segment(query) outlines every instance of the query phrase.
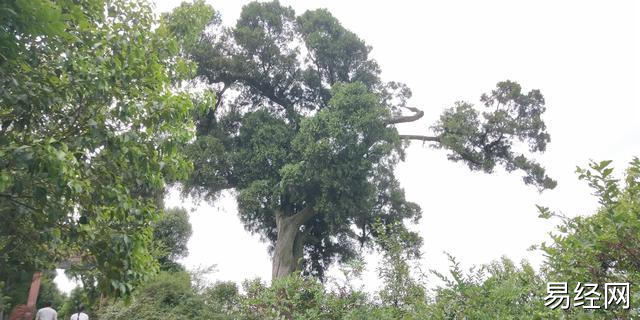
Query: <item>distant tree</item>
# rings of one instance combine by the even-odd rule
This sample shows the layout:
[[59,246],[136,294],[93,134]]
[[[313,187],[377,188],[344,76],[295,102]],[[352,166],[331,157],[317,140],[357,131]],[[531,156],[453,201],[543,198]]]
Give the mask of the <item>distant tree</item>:
[[177,260],[188,255],[187,243],[192,234],[192,227],[189,221],[189,217],[187,211],[182,208],[171,208],[164,211],[160,218],[153,226],[153,240],[157,248],[158,254],[157,258],[160,264],[161,270],[173,270],[182,269]]
[[[231,28],[221,27],[219,18],[214,18],[194,45],[187,47],[184,53],[198,64],[197,76],[216,93],[217,106],[204,115],[197,116],[197,138],[187,149],[196,170],[184,186],[187,193],[213,201],[221,190],[232,189],[236,191],[240,217],[246,229],[271,243],[273,278],[282,277],[299,270],[322,278],[327,267],[334,261],[343,261],[357,254],[359,247],[371,245],[378,234],[372,224],[379,219],[384,226],[400,224],[403,232],[410,233],[402,223],[421,219],[421,209],[407,199],[394,174],[395,165],[405,157],[404,151],[410,140],[418,140],[449,151],[449,159],[467,164],[470,169],[492,173],[498,164],[508,171],[521,170],[525,184],[535,185],[541,190],[556,186],[539,164],[519,152],[521,143],[532,153],[544,151],[550,139],[543,121],[544,99],[539,90],[524,92],[517,83],[509,81],[499,82],[495,90],[480,97],[486,111],[480,112],[469,103],[459,102],[444,112],[432,127],[433,135],[401,135],[395,126],[422,119],[424,112],[407,104],[412,92],[402,83],[381,81],[379,65],[369,57],[372,48],[343,26],[325,9],[312,10],[296,17],[294,10],[275,1],[263,3],[253,2],[245,6],[235,26]],[[210,10],[202,1],[182,5],[179,10]],[[415,233],[404,246],[416,252],[422,240]],[[190,20],[173,13],[174,29],[189,24]]]
[[81,306],[84,306],[84,312],[88,314],[92,318],[95,314],[95,310],[99,306],[94,306],[91,301],[88,294],[87,290],[82,287],[75,287],[69,294],[64,301],[64,302],[57,310],[59,319],[69,319],[74,313],[78,312],[78,308]]
[[150,224],[159,214],[155,197],[164,190],[165,182],[184,178],[192,166],[177,149],[192,137],[192,100],[186,95],[171,92],[171,84],[181,73],[178,45],[165,28],[158,27],[150,6],[146,1],[105,0],[71,1],[34,0],[30,1],[1,1],[0,7],[0,193],[0,280],[6,280],[15,269],[29,271],[49,269],[60,263],[82,260],[80,273],[95,271],[90,281],[106,293],[127,294],[133,286],[156,268],[148,249],[151,238]]

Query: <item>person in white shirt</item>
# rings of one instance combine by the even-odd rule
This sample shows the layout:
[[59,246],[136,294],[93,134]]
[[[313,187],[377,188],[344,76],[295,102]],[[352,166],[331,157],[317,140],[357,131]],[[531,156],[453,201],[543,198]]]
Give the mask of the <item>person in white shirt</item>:
[[84,310],[84,306],[80,305],[78,308],[77,312],[72,314],[72,315],[70,318],[70,320],[89,320],[89,318],[87,314],[83,312]]
[[48,303],[44,303],[45,307],[38,310],[35,320],[57,320],[57,312],[51,307],[51,303],[47,302]]

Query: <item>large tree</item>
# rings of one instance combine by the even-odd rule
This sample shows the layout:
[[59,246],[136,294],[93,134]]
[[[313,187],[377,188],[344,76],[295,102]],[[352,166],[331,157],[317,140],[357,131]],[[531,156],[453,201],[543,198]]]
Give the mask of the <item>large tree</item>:
[[0,222],[0,280],[5,280],[17,271],[33,271],[51,268],[74,257],[82,259],[85,267],[97,272],[96,280],[102,292],[123,294],[156,267],[147,247],[152,238],[151,224],[159,214],[156,198],[164,189],[165,181],[183,178],[190,169],[189,161],[177,150],[193,136],[192,101],[185,95],[171,92],[171,84],[184,64],[177,59],[178,46],[164,27],[158,27],[150,6],[146,1],[105,0],[75,1],[32,0],[0,2]]
[[[541,116],[545,110],[543,95],[536,89],[525,94],[517,83],[509,81],[500,82],[495,90],[480,98],[486,109],[483,113],[464,101],[445,111],[431,128],[433,135],[405,135],[398,132],[397,125],[420,120],[424,112],[407,104],[412,92],[402,83],[381,81],[379,65],[369,56],[371,49],[364,41],[341,25],[327,10],[318,9],[296,16],[294,10],[275,1],[266,3],[253,2],[245,6],[235,26],[230,28],[220,26],[220,18],[214,18],[198,40],[187,51],[188,56],[198,63],[198,78],[217,94],[217,105],[206,114],[197,118],[197,139],[187,148],[196,170],[185,186],[185,192],[213,201],[222,190],[235,189],[240,218],[247,230],[270,242],[273,256],[272,278],[282,277],[298,270],[321,277],[331,262],[347,259],[357,254],[359,247],[370,245],[378,234],[372,226],[378,221],[387,226],[418,220],[422,216],[419,206],[407,200],[394,174],[394,166],[404,158],[409,140],[418,140],[449,151],[449,159],[467,164],[470,169],[490,173],[499,165],[510,171],[518,170],[523,173],[524,182],[542,189],[555,187],[555,182],[546,175],[544,169],[527,155],[518,153],[518,143],[527,146],[530,153],[543,152],[550,139]],[[417,254],[421,239],[417,234],[409,232],[403,245]],[[184,4],[179,10],[191,7],[207,7],[201,1],[190,5]]]

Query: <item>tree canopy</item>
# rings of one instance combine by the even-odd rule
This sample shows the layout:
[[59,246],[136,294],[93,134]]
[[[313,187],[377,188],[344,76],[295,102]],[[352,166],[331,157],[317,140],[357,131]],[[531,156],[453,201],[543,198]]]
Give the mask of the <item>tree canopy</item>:
[[12,268],[27,270],[49,269],[70,259],[79,263],[81,270],[98,270],[98,284],[103,292],[126,294],[140,279],[157,268],[147,248],[152,236],[150,227],[161,209],[156,204],[156,199],[164,190],[165,182],[186,177],[191,167],[178,148],[193,136],[192,103],[188,96],[170,91],[172,82],[184,72],[185,63],[177,58],[179,46],[165,27],[158,27],[150,6],[146,1],[97,0],[82,1],[4,1],[0,6],[1,49],[0,56],[0,222],[0,280],[9,275]]
[[[545,112],[543,95],[536,89],[525,94],[517,83],[510,81],[499,82],[495,90],[481,97],[486,111],[480,112],[469,103],[460,102],[446,111],[431,128],[433,135],[406,135],[398,133],[398,124],[420,120],[425,112],[408,104],[412,92],[402,83],[381,81],[379,65],[370,57],[371,47],[324,9],[311,10],[297,16],[292,8],[275,1],[245,5],[235,26],[227,28],[221,25],[219,17],[214,17],[195,43],[186,48],[185,54],[197,64],[197,78],[217,94],[216,108],[196,117],[197,139],[186,149],[194,164],[194,172],[184,186],[187,193],[213,201],[221,190],[232,189],[236,191],[240,217],[247,230],[260,235],[272,244],[274,278],[299,270],[321,277],[331,262],[353,257],[359,248],[369,245],[376,236],[373,224],[378,219],[385,225],[418,220],[421,216],[420,207],[408,200],[394,174],[395,165],[404,158],[408,140],[420,140],[449,151],[449,159],[466,163],[470,169],[492,172],[498,164],[508,171],[521,170],[524,182],[542,189],[555,187],[555,183],[529,155],[517,153],[519,143],[526,146],[530,153],[543,152],[550,139],[541,115]],[[405,247],[417,253],[421,241],[417,233],[406,239]],[[202,1],[182,5],[179,10],[208,7]],[[189,20],[180,21],[179,12],[172,15],[175,29]]]

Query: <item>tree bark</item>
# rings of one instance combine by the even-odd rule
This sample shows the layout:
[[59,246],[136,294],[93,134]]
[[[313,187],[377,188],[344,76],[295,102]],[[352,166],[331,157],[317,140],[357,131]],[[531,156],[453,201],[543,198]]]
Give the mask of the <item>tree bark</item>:
[[272,259],[272,280],[284,277],[300,270],[300,262],[303,257],[304,239],[308,231],[301,231],[300,227],[314,215],[313,210],[306,208],[293,216],[287,216],[281,211],[276,212],[277,238],[275,248]]

